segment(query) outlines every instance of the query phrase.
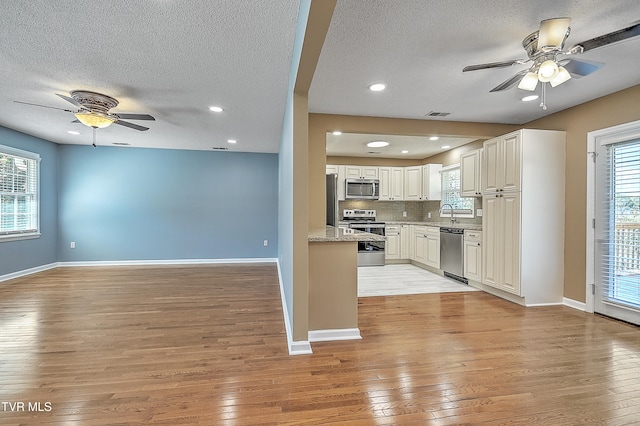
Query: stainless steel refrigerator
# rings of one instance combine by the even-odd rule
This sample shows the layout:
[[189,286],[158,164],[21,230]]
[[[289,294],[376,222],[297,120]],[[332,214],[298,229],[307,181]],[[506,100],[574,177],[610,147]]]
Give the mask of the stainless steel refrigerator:
[[327,174],[326,177],[326,224],[331,226],[338,227],[338,221],[339,223],[338,214],[339,209],[338,206],[338,174]]

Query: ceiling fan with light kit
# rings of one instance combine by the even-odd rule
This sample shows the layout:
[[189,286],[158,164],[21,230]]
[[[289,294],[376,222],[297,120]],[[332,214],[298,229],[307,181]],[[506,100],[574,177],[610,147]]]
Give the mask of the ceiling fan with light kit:
[[578,55],[588,51],[640,35],[640,22],[629,27],[590,39],[576,44],[568,50],[563,50],[565,42],[570,33],[571,18],[563,18],[544,19],[540,24],[539,30],[532,33],[523,39],[522,44],[528,55],[528,59],[520,59],[466,66],[464,72],[495,68],[501,68],[533,62],[531,68],[520,71],[504,82],[489,91],[494,92],[510,89],[517,84],[519,89],[530,91],[535,91],[539,82],[542,83],[541,90],[542,97],[540,107],[546,110],[546,82],[555,87],[565,82],[573,77],[578,78],[591,74],[599,69],[604,63],[572,59],[572,56]]
[[70,93],[71,97],[57,93],[56,95],[77,107],[77,111],[49,106],[19,101],[13,102],[29,105],[60,110],[67,112],[73,113],[76,118],[73,122],[78,122],[94,129],[94,135],[93,146],[96,146],[95,141],[96,130],[100,128],[105,128],[113,124],[117,124],[126,127],[141,131],[147,131],[149,128],[125,121],[122,119],[137,120],[146,120],[155,121],[155,118],[147,114],[115,113],[109,111],[116,107],[119,103],[115,98],[96,92],[81,90],[75,90]]

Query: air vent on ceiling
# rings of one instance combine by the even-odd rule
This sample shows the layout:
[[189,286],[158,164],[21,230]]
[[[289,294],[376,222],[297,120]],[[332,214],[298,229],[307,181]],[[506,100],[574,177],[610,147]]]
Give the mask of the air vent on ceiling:
[[226,147],[214,147],[211,149],[218,151],[226,151],[229,149]]
[[372,154],[376,155],[381,153],[382,152],[369,151],[368,154]]
[[447,112],[443,112],[431,111],[429,113],[425,114],[425,116],[432,117],[442,117],[450,115],[451,114]]
[[113,142],[113,145],[124,146],[130,146],[130,144],[129,143],[121,142]]

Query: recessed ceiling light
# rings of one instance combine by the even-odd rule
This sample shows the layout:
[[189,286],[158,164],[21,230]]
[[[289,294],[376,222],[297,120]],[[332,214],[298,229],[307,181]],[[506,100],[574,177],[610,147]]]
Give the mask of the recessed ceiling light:
[[376,148],[385,147],[389,145],[389,143],[385,141],[374,141],[367,143],[368,148],[369,147]]
[[210,106],[209,109],[210,111],[215,112],[222,112],[223,110],[223,108],[218,106]]
[[372,91],[381,91],[385,89],[386,87],[386,85],[381,83],[377,83],[369,86],[369,89]]
[[448,149],[451,147],[448,145],[445,145],[441,146],[441,149]]
[[341,135],[342,135],[342,132],[337,130],[335,131],[333,131],[332,134],[336,136]]
[[238,141],[233,139],[229,139],[226,141],[230,144],[236,144],[237,142]]
[[527,102],[535,100],[539,98],[539,96],[537,95],[531,95],[529,96],[523,97],[521,100],[525,102]]
[[401,152],[402,154],[406,154],[410,151],[406,150],[402,150]]
[[75,135],[79,135],[81,133],[77,131],[73,131],[71,130],[66,132],[69,134]]
[[429,140],[434,141],[438,140],[440,138],[436,136],[433,136],[429,138]]

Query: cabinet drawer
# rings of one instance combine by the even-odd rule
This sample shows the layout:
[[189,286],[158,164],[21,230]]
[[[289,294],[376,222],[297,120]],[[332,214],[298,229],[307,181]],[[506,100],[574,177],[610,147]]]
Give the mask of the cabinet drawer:
[[480,231],[465,230],[464,233],[464,240],[467,241],[481,241],[482,239],[482,232]]
[[439,236],[440,232],[440,228],[438,227],[426,227],[426,234],[435,236],[435,235]]

